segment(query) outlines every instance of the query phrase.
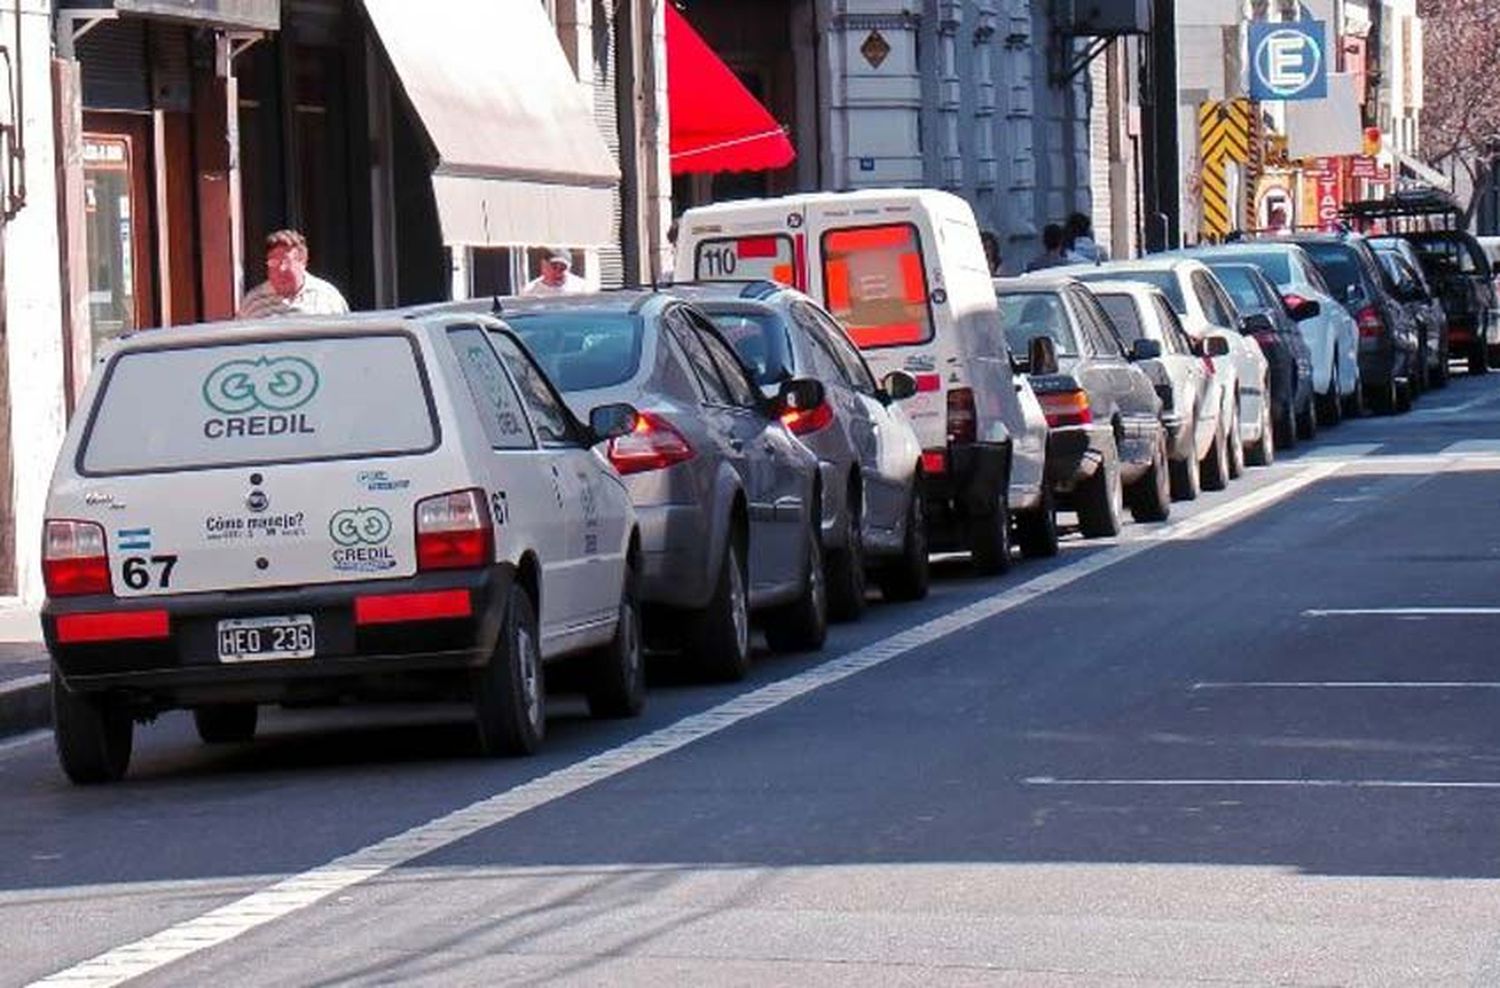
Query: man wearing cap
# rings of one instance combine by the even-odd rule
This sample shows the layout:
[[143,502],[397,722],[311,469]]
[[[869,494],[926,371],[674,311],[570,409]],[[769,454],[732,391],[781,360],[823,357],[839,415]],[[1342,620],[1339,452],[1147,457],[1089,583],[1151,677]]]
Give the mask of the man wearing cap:
[[571,259],[567,253],[560,250],[554,250],[542,262],[540,276],[529,282],[520,293],[525,296],[538,296],[583,293],[589,291],[585,280],[571,273]]

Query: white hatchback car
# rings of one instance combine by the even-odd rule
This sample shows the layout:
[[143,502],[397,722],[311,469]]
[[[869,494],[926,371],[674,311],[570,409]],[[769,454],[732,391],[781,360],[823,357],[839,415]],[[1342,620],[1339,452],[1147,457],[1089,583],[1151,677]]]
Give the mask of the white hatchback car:
[[259,704],[331,699],[366,693],[471,697],[481,746],[486,753],[530,753],[545,729],[544,661],[586,655],[585,688],[596,716],[627,716],[640,711],[644,687],[635,581],[639,544],[635,515],[619,475],[591,447],[635,427],[630,406],[597,408],[589,425],[578,422],[537,371],[519,388],[511,366],[535,365],[501,323],[483,316],[372,316],[195,327],[140,334],[121,343],[91,381],[58,457],[45,518],[43,628],[51,656],[55,736],[62,768],[77,783],[118,780],[129,765],[134,724],[172,708],[190,708],[206,743],[253,738]]

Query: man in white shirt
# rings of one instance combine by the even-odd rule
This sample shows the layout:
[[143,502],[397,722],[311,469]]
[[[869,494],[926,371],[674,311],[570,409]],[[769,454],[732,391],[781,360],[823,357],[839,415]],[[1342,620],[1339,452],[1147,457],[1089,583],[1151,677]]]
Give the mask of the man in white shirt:
[[586,293],[588,290],[587,281],[571,273],[571,259],[565,251],[555,250],[542,263],[540,276],[527,283],[520,294],[524,296],[541,296]]
[[267,280],[248,292],[242,300],[238,314],[240,319],[256,319],[297,314],[308,315],[334,315],[347,313],[349,309],[345,299],[335,286],[307,272],[308,253],[305,239],[300,232],[293,230],[277,230],[266,237],[266,262]]

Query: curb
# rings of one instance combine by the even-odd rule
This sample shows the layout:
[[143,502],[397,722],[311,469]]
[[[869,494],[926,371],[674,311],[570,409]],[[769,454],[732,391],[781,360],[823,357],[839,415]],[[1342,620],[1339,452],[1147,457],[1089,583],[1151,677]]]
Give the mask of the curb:
[[49,679],[48,674],[36,674],[0,684],[0,738],[51,726]]

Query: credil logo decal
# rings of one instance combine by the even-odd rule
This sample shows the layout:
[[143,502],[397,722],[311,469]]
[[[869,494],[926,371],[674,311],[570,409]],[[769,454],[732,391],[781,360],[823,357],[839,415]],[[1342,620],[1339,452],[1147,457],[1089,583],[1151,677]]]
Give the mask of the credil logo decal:
[[393,531],[390,517],[384,510],[377,508],[344,509],[334,514],[330,520],[329,531],[331,539],[340,546],[375,545],[385,542]]
[[219,365],[206,378],[203,387],[203,397],[212,408],[227,415],[243,414],[259,409],[277,412],[291,411],[304,405],[316,394],[320,381],[316,368],[306,360],[296,357],[263,357],[251,360],[232,360]]

